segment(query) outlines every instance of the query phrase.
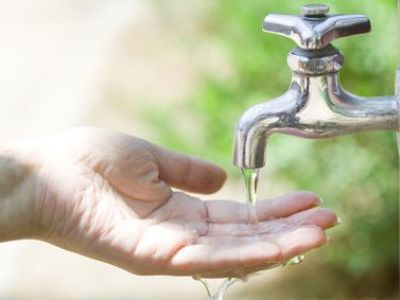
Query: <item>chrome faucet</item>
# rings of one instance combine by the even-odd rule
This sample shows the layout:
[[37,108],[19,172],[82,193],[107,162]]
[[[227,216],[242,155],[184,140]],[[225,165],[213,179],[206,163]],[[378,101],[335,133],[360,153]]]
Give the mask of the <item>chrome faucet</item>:
[[330,43],[335,39],[356,34],[369,32],[371,28],[369,18],[363,15],[329,15],[329,6],[320,4],[302,6],[302,15],[291,15],[271,14],[265,17],[263,24],[263,31],[281,35],[290,38],[295,41],[298,47],[294,49],[289,53],[287,61],[290,68],[293,72],[290,86],[288,91],[278,98],[253,106],[244,113],[238,123],[235,131],[234,154],[234,165],[243,168],[262,168],[265,164],[265,150],[268,139],[272,133],[280,133],[312,139],[317,139],[370,130],[399,130],[398,109],[395,96],[384,96],[369,98],[356,96],[344,90],[340,85],[338,75],[344,61],[343,55]]

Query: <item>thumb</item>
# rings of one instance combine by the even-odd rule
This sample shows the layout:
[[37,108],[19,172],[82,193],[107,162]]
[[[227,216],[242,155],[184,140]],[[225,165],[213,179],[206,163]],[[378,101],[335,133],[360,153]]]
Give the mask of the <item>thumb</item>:
[[210,162],[197,158],[189,156],[165,149],[155,145],[152,145],[152,152],[156,159],[159,169],[159,178],[170,186],[190,192],[208,194],[215,192],[221,188],[226,179],[226,172],[220,167]]

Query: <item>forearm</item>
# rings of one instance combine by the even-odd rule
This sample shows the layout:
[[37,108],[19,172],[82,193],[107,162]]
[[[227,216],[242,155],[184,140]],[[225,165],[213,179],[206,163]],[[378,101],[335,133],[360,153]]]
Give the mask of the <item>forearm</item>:
[[34,208],[33,182],[35,177],[33,170],[28,164],[24,163],[20,151],[15,147],[9,144],[0,145],[0,242],[8,241],[17,239],[28,238],[33,231],[34,226],[33,222]]

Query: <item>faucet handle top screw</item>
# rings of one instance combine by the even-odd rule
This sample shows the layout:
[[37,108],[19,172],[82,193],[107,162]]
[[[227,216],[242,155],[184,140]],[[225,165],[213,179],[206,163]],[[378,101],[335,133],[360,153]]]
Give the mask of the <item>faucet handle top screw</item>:
[[274,14],[270,14],[266,16],[263,22],[263,31],[285,36],[295,41],[299,47],[308,50],[315,50],[323,48],[336,39],[347,36],[369,32],[371,29],[370,21],[368,17],[364,15],[343,14],[333,15],[328,15],[329,10],[329,6],[322,4],[310,4],[302,6],[301,11],[303,15]]
[[308,5],[303,5],[301,8],[301,12],[303,16],[308,17],[325,17],[326,15],[329,11],[329,6],[324,4],[306,4]]

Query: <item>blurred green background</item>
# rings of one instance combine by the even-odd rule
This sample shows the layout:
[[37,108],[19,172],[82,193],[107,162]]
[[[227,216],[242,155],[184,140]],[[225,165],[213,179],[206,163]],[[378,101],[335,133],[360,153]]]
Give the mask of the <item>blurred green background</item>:
[[[280,280],[256,289],[254,299],[263,299],[267,293],[271,299],[399,299],[399,251],[398,158],[394,133],[387,132],[373,132],[317,141],[305,140],[279,135],[272,136],[267,152],[267,166],[263,172],[260,184],[269,187],[284,186],[286,190],[301,189],[314,191],[324,199],[324,206],[333,208],[341,218],[342,224],[331,232],[331,245],[319,250],[307,257],[304,265],[288,268]],[[167,106],[155,106],[147,103],[142,106],[144,119],[160,143],[175,149],[191,153],[217,161],[229,171],[232,181],[240,181],[240,171],[232,166],[232,134],[236,122],[245,109],[252,105],[280,95],[288,88],[291,75],[286,63],[287,52],[295,46],[293,42],[282,37],[266,34],[261,31],[261,21],[266,14],[274,12],[287,13],[298,13],[300,7],[306,1],[280,0],[258,0],[236,1],[219,0],[215,1],[206,1],[198,8],[200,12],[196,19],[178,19],[173,12],[170,1],[155,1],[165,24],[176,33],[176,43],[190,52],[197,53],[199,48],[208,50],[201,53],[205,65],[216,60],[217,70],[203,68],[190,97]],[[392,0],[346,1],[323,1],[329,4],[333,13],[360,13],[370,16],[373,28],[371,33],[342,39],[333,43],[345,54],[345,65],[341,72],[341,84],[350,92],[364,96],[373,96],[393,93],[394,74],[397,63],[396,2]],[[253,298],[246,294],[246,299]]]

